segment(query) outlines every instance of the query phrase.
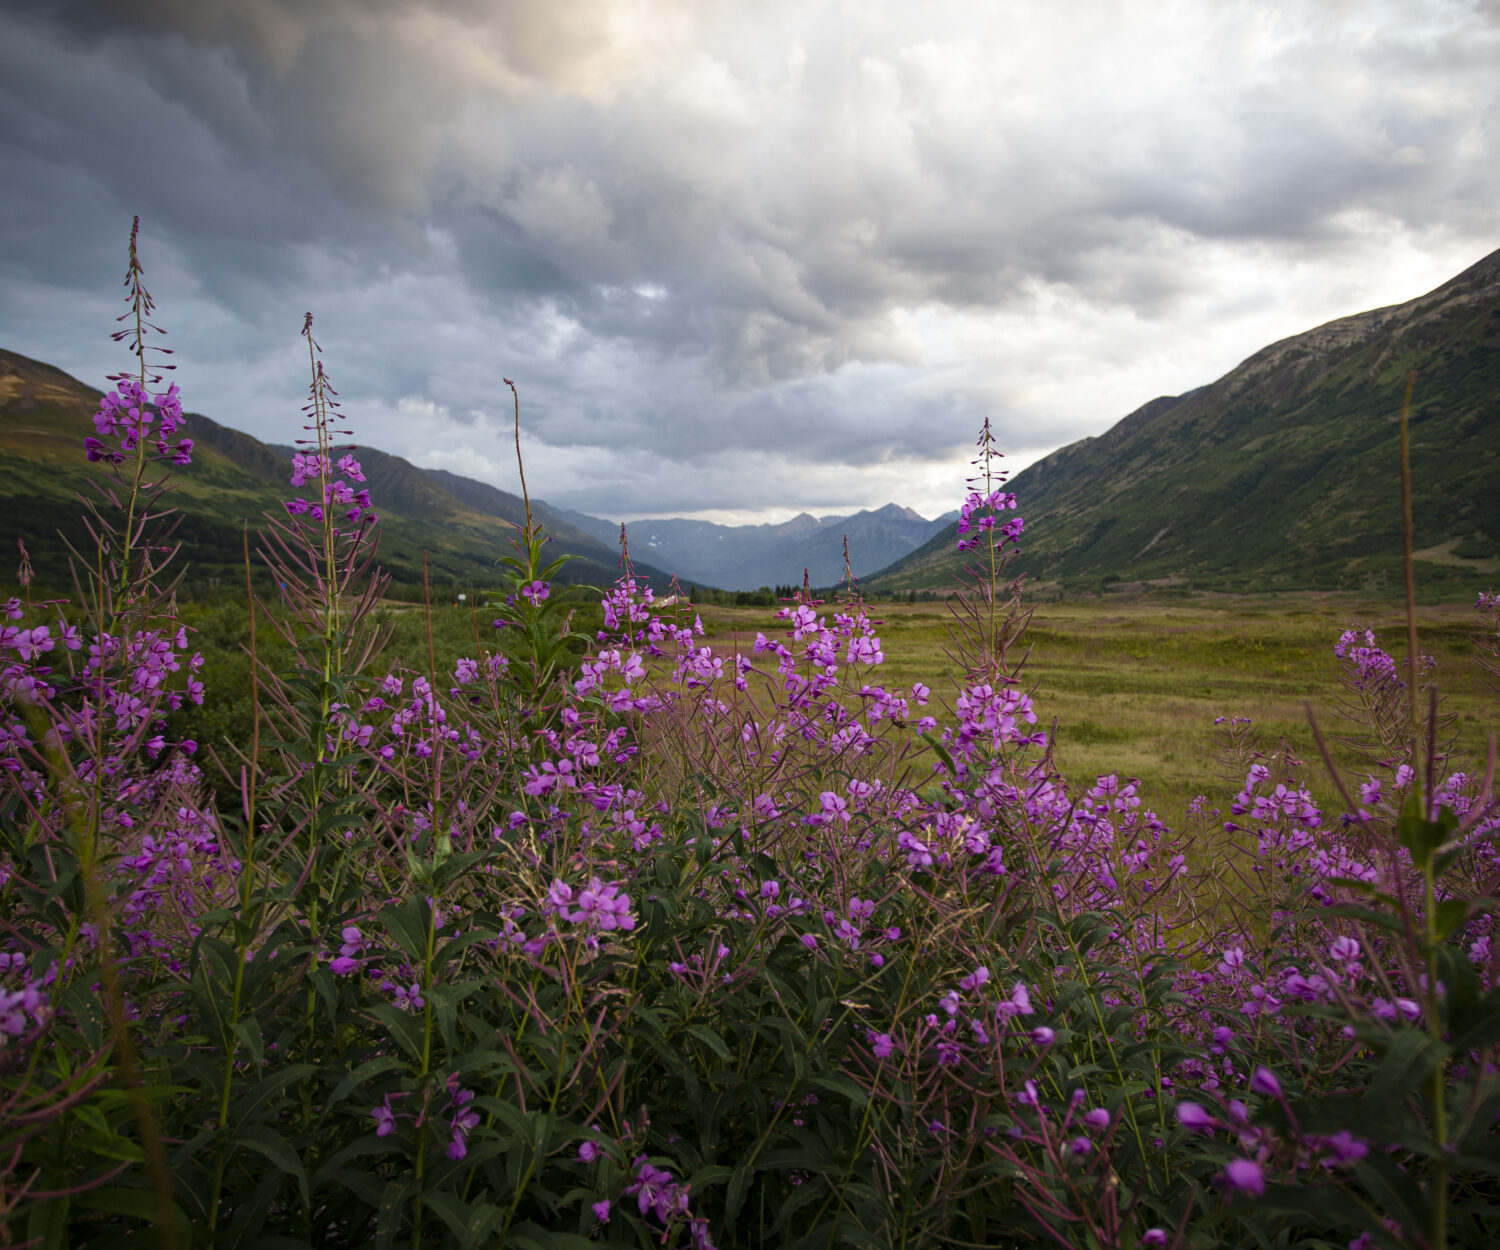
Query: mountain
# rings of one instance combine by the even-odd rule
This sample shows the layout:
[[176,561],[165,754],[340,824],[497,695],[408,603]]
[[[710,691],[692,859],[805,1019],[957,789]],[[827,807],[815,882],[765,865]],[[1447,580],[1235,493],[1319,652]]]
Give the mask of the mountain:
[[[1083,439],[1031,465],[1011,482],[1027,527],[1017,568],[1035,585],[1068,593],[1122,583],[1224,590],[1355,590],[1384,595],[1400,588],[1401,533],[1398,424],[1407,375],[1416,372],[1410,424],[1414,527],[1419,581],[1426,594],[1453,597],[1500,584],[1500,256],[1499,250],[1435,290],[1410,302],[1347,317],[1265,347],[1218,381],[1183,395],[1152,400],[1097,437]],[[948,588],[961,560],[952,524],[919,549],[865,581],[871,591]]]
[[[844,540],[847,535],[851,566],[857,579],[877,570],[919,547],[943,522],[926,520],[908,508],[892,504],[846,516],[817,518],[805,513],[778,524],[727,526],[689,519],[654,519],[633,522],[627,527],[633,558],[643,557],[675,570],[684,582],[740,591],[802,583],[805,569],[813,586],[828,587],[842,581],[844,574]],[[564,513],[565,518],[596,535],[619,527],[576,513]]]
[[[52,366],[0,349],[0,543],[13,552],[15,540],[23,538],[42,582],[56,588],[67,584],[67,552],[60,533],[82,549],[88,544],[77,497],[99,473],[83,458],[83,439],[90,434],[101,394]],[[392,575],[395,591],[420,596],[422,550],[427,549],[431,582],[443,588],[496,583],[495,560],[510,552],[510,539],[525,515],[522,500],[478,482],[421,469],[401,458],[367,447],[357,452],[383,525],[379,563]],[[190,591],[211,579],[238,578],[242,557],[241,520],[257,528],[266,512],[280,514],[282,500],[289,497],[290,449],[273,446],[197,414],[189,414],[182,433],[195,441],[193,466],[175,475],[171,498],[186,520],[179,530]],[[579,556],[563,568],[558,581],[607,585],[617,577],[618,552],[539,505],[533,507],[558,551]],[[637,561],[637,574],[664,589],[670,576],[646,561]]]

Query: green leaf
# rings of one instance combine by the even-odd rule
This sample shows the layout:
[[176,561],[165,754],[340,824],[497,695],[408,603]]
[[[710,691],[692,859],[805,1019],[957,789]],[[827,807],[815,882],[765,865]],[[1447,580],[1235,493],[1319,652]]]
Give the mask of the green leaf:
[[1500,987],[1493,989],[1472,1007],[1462,1022],[1456,1022],[1460,1031],[1456,1031],[1452,1040],[1454,1051],[1461,1052],[1481,1049],[1500,1040]]
[[347,1074],[335,1088],[329,1099],[329,1107],[336,1107],[349,1093],[363,1085],[374,1077],[386,1072],[406,1068],[406,1063],[399,1056],[385,1055],[366,1061]]
[[728,1048],[719,1034],[703,1025],[690,1025],[687,1030],[691,1035],[699,1040],[724,1062],[729,1063],[732,1057]]
[[78,1135],[75,1141],[77,1147],[87,1150],[98,1157],[144,1163],[146,1159],[144,1149],[136,1142],[126,1137],[107,1132],[86,1132]]
[[[361,1169],[347,1168],[342,1167],[331,1173],[331,1180],[346,1189],[373,1210],[380,1206],[382,1192],[379,1178]],[[315,1175],[314,1184],[320,1185],[318,1178],[322,1176],[321,1171]]]
[[434,968],[438,967],[462,954],[471,946],[477,943],[494,941],[498,935],[495,930],[486,928],[474,928],[467,931],[458,938],[448,941],[437,951],[434,961]]
[[1365,1094],[1365,1101],[1375,1104],[1401,1102],[1419,1090],[1435,1068],[1444,1061],[1451,1052],[1451,1046],[1433,1040],[1426,1034],[1414,1028],[1404,1027],[1397,1032]]
[[[403,1153],[403,1147],[400,1141],[394,1137],[381,1138],[369,1133],[350,1142],[325,1161],[312,1175],[311,1182],[314,1189],[319,1189],[330,1177],[347,1186],[348,1182],[343,1178],[346,1171],[344,1165],[352,1159],[368,1156],[391,1156]],[[378,1205],[379,1195],[377,1190],[371,1190],[367,1200],[371,1207]],[[361,1172],[374,1184],[378,1183],[377,1178],[370,1176],[369,1172]]]
[[423,1033],[418,1021],[410,1014],[389,1003],[379,1003],[368,1008],[368,1014],[377,1021],[385,1026],[391,1035],[416,1062],[422,1062],[423,1042]]
[[1353,1171],[1382,1214],[1394,1219],[1403,1227],[1413,1229],[1430,1227],[1427,1208],[1421,1188],[1411,1174],[1402,1168],[1398,1162],[1382,1152],[1372,1151],[1353,1165]]
[[381,1195],[377,1211],[377,1222],[375,1244],[377,1250],[393,1250],[402,1225],[405,1208],[420,1187],[420,1181],[411,1177],[403,1183],[393,1181],[387,1184]]
[[1269,1210],[1305,1216],[1320,1230],[1331,1224],[1335,1227],[1356,1228],[1373,1232],[1381,1228],[1378,1219],[1350,1196],[1326,1185],[1315,1186],[1271,1186],[1257,1203]]
[[484,1201],[472,1206],[453,1195],[442,1191],[430,1191],[421,1195],[421,1202],[441,1219],[464,1246],[477,1245],[501,1220],[504,1214],[500,1209]]
[[694,1172],[689,1179],[690,1188],[695,1191],[700,1192],[711,1185],[717,1185],[732,1177],[739,1170],[723,1165],[711,1164],[703,1167]]
[[339,998],[338,983],[328,964],[322,964],[311,972],[308,978],[325,1009],[330,1028],[336,1032],[339,1018]]
[[810,1083],[814,1086],[840,1095],[845,1098],[856,1108],[863,1108],[869,1099],[868,1094],[857,1083],[847,1076],[840,1074],[824,1074],[812,1078]]
[[452,986],[441,984],[435,984],[427,989],[426,994],[433,1007],[435,1019],[447,1050],[451,1055],[456,1049],[456,1035],[458,998]]
[[272,1073],[253,1085],[245,1096],[235,1104],[231,1127],[235,1131],[250,1118],[253,1113],[287,1086],[315,1073],[319,1070],[316,1065],[303,1063],[290,1065],[286,1068]]
[[257,1069],[264,1067],[264,1045],[259,1020],[251,1016],[230,1023],[230,1030],[244,1045],[249,1056]]
[[400,904],[384,908],[380,913],[380,918],[387,932],[416,967],[425,966],[427,935],[430,913],[424,899],[414,896]]
[[1435,852],[1446,843],[1458,827],[1459,821],[1455,813],[1447,806],[1442,807],[1436,820],[1427,820],[1422,813],[1417,787],[1413,786],[1408,792],[1396,829],[1398,842],[1410,852],[1417,868],[1426,871]]
[[[1337,917],[1349,918],[1403,935],[1406,933],[1406,924],[1401,915],[1355,906],[1339,905],[1320,910],[1320,916],[1332,918]],[[1393,909],[1398,905],[1392,900]]]
[[738,1216],[745,1199],[747,1190],[755,1170],[750,1164],[740,1164],[733,1169],[726,1191],[725,1208],[725,1217],[728,1224],[733,1225]]
[[293,1177],[297,1180],[304,1205],[309,1202],[309,1189],[307,1177],[296,1151],[269,1125],[257,1124],[246,1129],[235,1138],[234,1144],[262,1155],[283,1173]]
[[505,1243],[506,1247],[533,1247],[537,1250],[598,1250],[599,1243],[575,1233],[543,1229],[531,1221],[522,1221],[515,1225]]
[[935,735],[931,733],[924,733],[919,736],[934,752],[942,762],[950,774],[956,774],[958,770],[952,755],[945,744]]
[[1437,905],[1434,915],[1434,926],[1437,938],[1442,940],[1466,923],[1470,916],[1470,901],[1463,899],[1447,899]]
[[[85,1209],[133,1217],[156,1226],[158,1217],[157,1197],[153,1190],[122,1187],[111,1185],[86,1191],[71,1198],[71,1205]],[[170,1206],[172,1219],[180,1234],[187,1234],[190,1225],[180,1207],[174,1201]]]

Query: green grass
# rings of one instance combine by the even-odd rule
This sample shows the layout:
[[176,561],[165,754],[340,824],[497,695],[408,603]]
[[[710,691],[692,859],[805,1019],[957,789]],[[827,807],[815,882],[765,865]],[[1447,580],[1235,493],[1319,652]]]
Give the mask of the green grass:
[[[1399,607],[1339,598],[1209,599],[1177,603],[1083,601],[1039,604],[1027,637],[1032,647],[1024,670],[1043,728],[1057,720],[1056,759],[1065,777],[1082,785],[1107,772],[1140,779],[1144,801],[1175,827],[1195,794],[1206,794],[1214,806],[1226,807],[1242,777],[1228,774],[1219,758],[1217,717],[1249,716],[1268,748],[1284,738],[1306,765],[1303,774],[1327,809],[1337,802],[1309,730],[1304,704],[1311,702],[1331,737],[1340,732],[1335,713],[1340,693],[1332,646],[1340,631],[1353,621],[1373,626],[1388,649],[1401,656],[1405,629]],[[207,743],[245,740],[249,725],[248,666],[240,649],[248,626],[242,604],[227,594],[218,604],[185,604],[185,618],[195,631],[215,677],[206,706],[185,708],[175,719],[174,730]],[[1484,751],[1483,727],[1493,723],[1494,694],[1483,689],[1473,659],[1477,615],[1466,605],[1419,608],[1422,649],[1436,656],[1445,709],[1456,714],[1461,747],[1477,760]],[[923,681],[950,706],[958,687],[946,655],[948,611],[943,604],[872,605],[887,659],[876,679],[892,689]],[[481,648],[494,645],[489,616],[441,605],[433,611],[434,650],[441,683],[459,656],[475,654],[476,625]],[[707,606],[700,608],[710,642],[719,650],[749,649],[757,630],[776,637],[780,624],[768,608]],[[426,618],[421,609],[398,608],[380,613],[395,629],[386,662],[427,670]],[[574,626],[590,636],[600,623],[597,606],[582,603]],[[1358,761],[1347,749],[1335,748],[1339,764],[1359,781]],[[275,647],[263,630],[262,646]]]
[[[1326,806],[1335,798],[1310,730],[1304,705],[1311,702],[1330,738],[1341,731],[1336,715],[1340,691],[1332,647],[1340,631],[1352,622],[1371,625],[1392,654],[1404,655],[1404,618],[1397,606],[1342,598],[1206,599],[1171,605],[1149,602],[1068,602],[1039,604],[1027,637],[1032,647],[1023,673],[1033,692],[1041,725],[1057,720],[1056,759],[1065,777],[1083,784],[1106,772],[1140,779],[1145,800],[1170,824],[1180,823],[1193,796],[1205,793],[1215,806],[1226,807],[1242,777],[1228,774],[1219,757],[1219,717],[1249,717],[1268,748],[1283,739],[1306,764],[1303,774]],[[1478,617],[1468,606],[1454,605],[1419,608],[1421,648],[1436,657],[1445,710],[1456,714],[1460,747],[1477,759],[1484,751],[1482,732],[1496,696],[1484,689],[1472,659]],[[887,659],[878,680],[892,688],[921,680],[950,703],[957,689],[946,654],[948,613],[942,604],[873,605]],[[716,647],[761,630],[771,635],[778,624],[769,610],[713,607],[703,613]],[[1335,746],[1339,765],[1353,773],[1359,762],[1349,750]]]

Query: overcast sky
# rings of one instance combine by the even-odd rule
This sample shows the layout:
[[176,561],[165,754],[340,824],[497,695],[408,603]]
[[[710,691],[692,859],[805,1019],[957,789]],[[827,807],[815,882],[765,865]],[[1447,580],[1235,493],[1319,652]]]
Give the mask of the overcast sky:
[[1338,316],[1418,296],[1500,246],[1500,1],[1322,0],[1308,4],[961,0],[955,3],[404,0],[0,0],[0,345],[56,364],[96,386],[126,361],[110,342],[132,213],[142,215],[142,262],[177,356],[186,406],[272,441],[290,440],[308,378],[298,331],[307,308],[361,442],[516,490],[504,375],[520,386],[529,485],[538,496],[613,519],[680,514],[743,522],[901,502],[931,516],[955,506],[978,423],[988,415],[1013,468],[1113,423],[1146,400],[1212,381],[1263,345]]

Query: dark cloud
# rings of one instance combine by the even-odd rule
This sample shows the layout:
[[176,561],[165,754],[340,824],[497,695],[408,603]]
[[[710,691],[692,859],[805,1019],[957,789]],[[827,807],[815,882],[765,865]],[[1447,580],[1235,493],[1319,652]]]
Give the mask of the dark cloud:
[[[504,426],[500,374],[521,375],[540,457],[615,470],[607,487],[550,489],[553,499],[638,513],[645,499],[683,510],[882,504],[891,489],[961,463],[974,426],[989,415],[1011,448],[1031,454],[1106,425],[1155,392],[1199,384],[1272,338],[1365,300],[1415,295],[1496,244],[1499,25],[1493,4],[1190,4],[1142,16],[1099,4],[1088,22],[1046,4],[829,7],[553,0],[545,5],[464,0],[172,0],[10,4],[0,51],[1,334],[7,346],[102,373],[108,350],[79,345],[118,271],[130,213],[143,213],[154,290],[213,416],[274,436],[299,391],[295,328],[313,307],[350,407],[366,414],[370,441],[456,469]],[[1380,285],[1380,265],[1419,284]]]

